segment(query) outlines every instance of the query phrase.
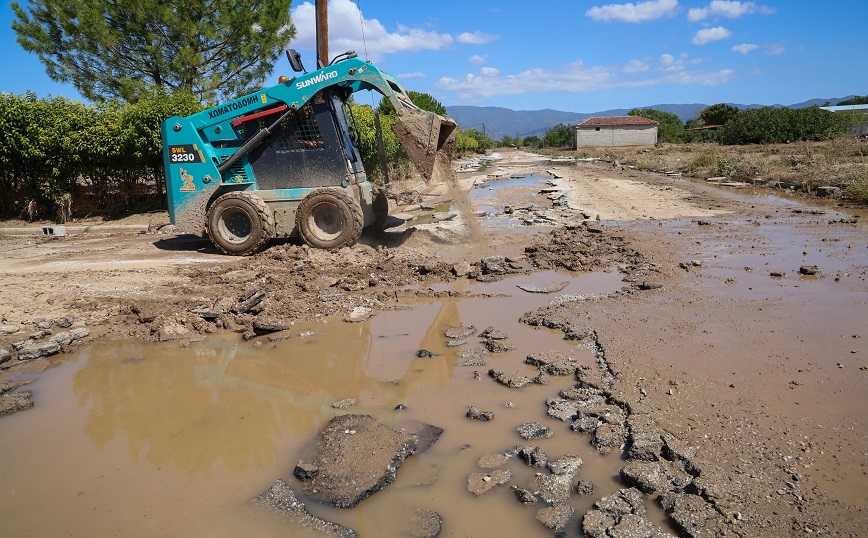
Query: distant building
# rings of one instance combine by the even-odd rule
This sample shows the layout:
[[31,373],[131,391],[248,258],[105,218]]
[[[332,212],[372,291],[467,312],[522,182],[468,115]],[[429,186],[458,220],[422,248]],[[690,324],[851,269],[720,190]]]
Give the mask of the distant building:
[[612,117],[592,117],[575,126],[575,135],[576,147],[606,146],[654,145],[657,141],[658,123],[652,120],[637,116],[614,116]]

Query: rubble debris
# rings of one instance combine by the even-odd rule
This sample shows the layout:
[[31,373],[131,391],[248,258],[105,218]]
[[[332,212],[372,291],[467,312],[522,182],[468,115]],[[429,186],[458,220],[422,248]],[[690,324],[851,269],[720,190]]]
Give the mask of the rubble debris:
[[356,404],[356,400],[352,398],[346,398],[335,402],[330,405],[336,409],[345,409],[353,406]]
[[314,516],[310,514],[303,503],[298,500],[295,494],[282,479],[278,479],[268,491],[252,500],[253,503],[269,507],[282,513],[287,517],[292,526],[302,528],[319,536],[341,538],[354,538],[358,535],[352,530]]
[[468,326],[461,325],[456,327],[451,327],[445,331],[445,336],[452,339],[461,339],[470,336],[476,332],[476,328],[472,325]]
[[660,496],[660,505],[680,530],[687,536],[691,538],[699,538],[707,536],[722,536],[728,534],[723,515],[704,499],[698,495],[683,493],[668,493]]
[[532,382],[532,379],[525,376],[509,374],[493,369],[489,369],[488,375],[500,383],[511,388],[521,388]]
[[523,439],[528,440],[542,438],[547,438],[553,436],[553,431],[548,427],[536,422],[531,422],[520,425],[515,429]]
[[542,448],[538,446],[524,446],[518,445],[506,453],[509,456],[517,456],[528,465],[534,467],[544,467],[548,462],[547,456]]
[[610,538],[614,536],[633,536],[647,538],[675,538],[669,534],[662,531],[653,525],[647,517],[647,511],[642,493],[635,488],[620,490],[612,495],[606,496],[595,502],[592,509],[585,514],[582,521],[582,531],[591,538]]
[[467,417],[475,420],[486,421],[491,421],[494,417],[494,413],[490,411],[483,411],[479,408],[475,406],[471,405],[468,410],[466,414]]
[[416,509],[410,519],[408,533],[415,538],[435,538],[441,533],[442,527],[442,518],[437,512],[427,509]]
[[497,485],[502,485],[508,482],[512,477],[511,472],[507,470],[502,470],[498,469],[488,473],[473,473],[468,476],[467,487],[468,491],[478,496],[490,490]]
[[[313,460],[319,471],[313,479],[304,483],[306,493],[318,501],[328,503],[340,508],[351,508],[369,496],[392,483],[406,457],[415,452],[418,445],[418,436],[396,431],[378,422],[368,415],[347,414],[333,418],[321,431]],[[365,458],[359,458],[359,454],[365,454]]]
[[574,514],[575,510],[572,506],[563,503],[559,503],[549,507],[541,509],[537,512],[536,519],[549,529],[556,531],[564,530]]
[[300,459],[294,468],[293,475],[301,481],[309,481],[316,477],[319,469],[315,464],[307,463]]
[[512,489],[518,501],[523,504],[533,504],[536,502],[536,498],[533,492],[527,489],[521,488],[518,486],[513,485]]
[[531,293],[549,294],[561,291],[569,285],[570,281],[562,281],[558,282],[555,282],[543,285],[523,284],[516,285],[518,288],[526,292]]
[[625,467],[620,470],[620,475],[626,484],[635,486],[644,493],[682,491],[692,483],[693,477],[684,470],[683,463],[664,461],[630,461]]
[[525,363],[538,367],[541,372],[554,376],[564,376],[575,375],[576,370],[579,366],[579,362],[575,359],[559,351],[548,351],[529,355],[525,358]]
[[576,485],[574,489],[577,495],[592,495],[594,491],[594,485],[592,481],[583,480],[579,480]]

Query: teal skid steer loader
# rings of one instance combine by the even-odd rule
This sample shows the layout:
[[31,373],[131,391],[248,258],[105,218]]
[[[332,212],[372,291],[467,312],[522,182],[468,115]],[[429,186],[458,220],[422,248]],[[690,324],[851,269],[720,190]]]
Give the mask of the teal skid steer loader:
[[425,181],[447,172],[457,124],[451,119],[416,108],[395,78],[357,57],[353,51],[341,54],[323,68],[307,74],[297,51],[289,50],[286,57],[297,75],[272,86],[187,117],[171,117],[161,124],[163,153],[170,220],[181,233],[208,235],[218,250],[231,255],[251,255],[263,249],[271,238],[298,236],[311,247],[333,250],[356,243],[364,227],[383,224],[389,214],[386,194],[369,183],[354,137],[353,120],[346,100],[359,90],[378,91],[393,104],[399,118],[391,127]]

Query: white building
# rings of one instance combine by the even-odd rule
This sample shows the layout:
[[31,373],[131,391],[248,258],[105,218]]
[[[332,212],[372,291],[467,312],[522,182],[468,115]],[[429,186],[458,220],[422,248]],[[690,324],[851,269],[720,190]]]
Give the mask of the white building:
[[657,134],[658,126],[657,122],[638,116],[616,116],[612,117],[592,117],[575,126],[575,135],[576,147],[606,146],[654,145],[657,141]]

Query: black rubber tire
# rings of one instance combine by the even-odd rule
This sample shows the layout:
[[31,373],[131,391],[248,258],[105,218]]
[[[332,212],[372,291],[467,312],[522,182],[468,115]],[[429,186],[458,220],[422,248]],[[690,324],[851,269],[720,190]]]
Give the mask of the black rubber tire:
[[374,192],[372,207],[375,219],[373,225],[376,230],[383,230],[387,220],[389,211],[389,207],[387,195],[385,189],[381,188]]
[[217,198],[208,210],[206,218],[206,230],[214,245],[225,254],[243,256],[254,254],[262,250],[275,233],[275,218],[272,211],[263,200],[256,195],[241,191],[232,191]]
[[332,188],[323,188],[314,190],[304,198],[298,208],[296,215],[296,224],[302,240],[311,247],[329,250],[334,250],[355,244],[361,234],[364,224],[364,219],[361,207],[357,201],[343,190]]

